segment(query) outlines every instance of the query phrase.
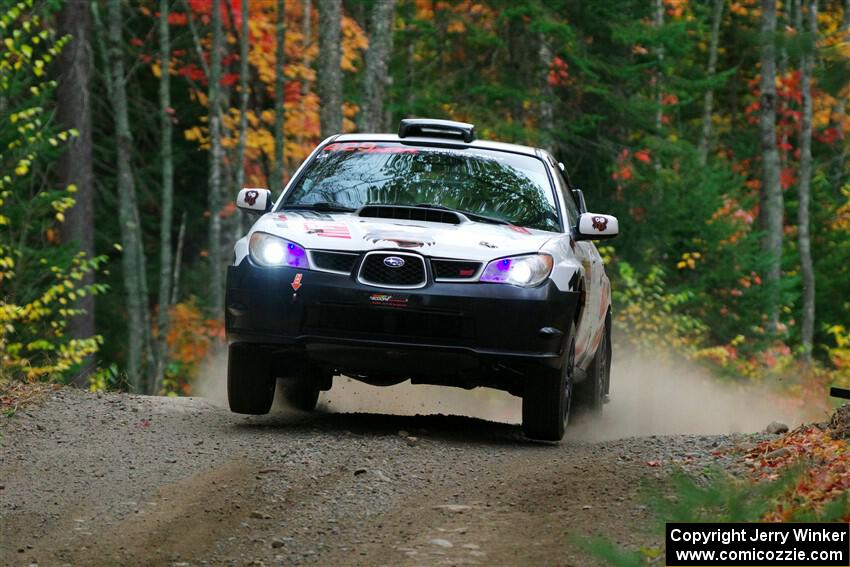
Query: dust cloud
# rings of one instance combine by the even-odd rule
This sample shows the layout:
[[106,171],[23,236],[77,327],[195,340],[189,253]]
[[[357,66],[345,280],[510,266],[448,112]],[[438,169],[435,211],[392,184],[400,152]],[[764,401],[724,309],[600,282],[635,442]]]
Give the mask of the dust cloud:
[[[568,439],[604,440],[638,436],[677,434],[719,434],[760,432],[772,421],[781,421],[792,427],[805,421],[825,417],[810,411],[801,410],[788,400],[769,393],[766,389],[720,381],[695,365],[662,361],[649,356],[619,351],[616,355],[612,370],[610,403],[606,405],[601,420],[579,415],[568,427]],[[341,376],[335,378],[332,390],[321,393],[318,411],[404,415],[429,414],[461,415],[497,422],[516,424],[521,423],[521,400],[506,393],[486,388],[470,390],[405,383],[388,387],[375,387]],[[205,364],[195,385],[195,394],[226,408],[226,352],[212,358]],[[276,411],[288,411],[280,400],[276,400]]]

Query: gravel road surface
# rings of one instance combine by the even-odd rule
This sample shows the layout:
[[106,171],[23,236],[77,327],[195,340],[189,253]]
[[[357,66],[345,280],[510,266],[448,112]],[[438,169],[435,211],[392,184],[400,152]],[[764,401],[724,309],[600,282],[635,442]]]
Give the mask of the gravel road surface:
[[97,395],[62,388],[9,417],[0,417],[0,563],[4,565],[529,565],[597,565],[575,542],[575,536],[600,534],[628,547],[655,543],[641,492],[643,479],[661,476],[682,464],[693,470],[732,459],[717,452],[750,441],[745,435],[654,436],[606,441],[586,441],[570,438],[557,445],[525,441],[516,425],[458,416],[409,416],[321,411],[304,415],[285,409],[263,417],[242,417],[201,398],[160,398],[117,394]]

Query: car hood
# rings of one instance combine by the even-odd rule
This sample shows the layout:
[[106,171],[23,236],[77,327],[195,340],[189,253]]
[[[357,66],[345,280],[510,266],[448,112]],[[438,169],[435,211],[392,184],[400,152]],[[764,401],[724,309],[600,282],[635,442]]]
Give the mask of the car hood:
[[432,257],[485,261],[510,255],[537,252],[545,242],[556,236],[554,233],[510,225],[502,225],[469,221],[457,225],[442,223],[396,219],[366,218],[346,213],[318,213],[310,211],[286,211],[266,214],[257,221],[251,230],[268,233],[285,238],[309,249],[352,251],[361,251],[396,249],[416,252]]

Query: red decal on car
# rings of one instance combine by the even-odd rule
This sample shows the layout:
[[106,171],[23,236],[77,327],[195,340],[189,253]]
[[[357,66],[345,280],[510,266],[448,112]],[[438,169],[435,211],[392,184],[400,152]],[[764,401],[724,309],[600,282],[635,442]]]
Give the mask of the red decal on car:
[[370,153],[407,154],[418,154],[419,150],[415,148],[394,146],[383,146],[373,142],[347,142],[343,143],[333,143],[326,146],[322,151],[329,152],[347,152]]
[[351,237],[347,225],[340,223],[314,222],[305,222],[304,225],[305,231],[309,234],[313,234],[324,237],[350,239]]
[[302,280],[303,276],[301,273],[297,273],[293,280],[291,284],[293,290],[298,291],[302,285]]
[[602,232],[607,229],[608,221],[607,217],[597,216],[593,216],[592,219],[592,227],[598,231]]
[[474,275],[475,271],[475,269],[469,268],[467,269],[460,269],[458,273],[459,277],[470,277]]
[[509,228],[515,232],[517,232],[523,234],[531,234],[529,230],[523,227],[517,226],[510,224],[509,223],[508,228]]

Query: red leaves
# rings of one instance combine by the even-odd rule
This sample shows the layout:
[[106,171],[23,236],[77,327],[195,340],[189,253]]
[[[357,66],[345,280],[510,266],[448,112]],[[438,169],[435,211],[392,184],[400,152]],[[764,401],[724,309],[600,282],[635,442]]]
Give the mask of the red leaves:
[[550,86],[557,86],[565,84],[569,77],[568,69],[568,65],[562,58],[555,56],[551,62],[548,77],[548,82]]
[[170,12],[168,15],[168,23],[173,26],[186,26],[188,23],[188,18],[187,14],[183,13],[175,12]]
[[796,173],[795,169],[786,167],[782,169],[780,176],[780,182],[783,189],[787,189],[794,185],[796,181]]
[[787,520],[795,509],[816,509],[826,502],[839,497],[850,489],[850,454],[847,450],[847,441],[832,438],[829,429],[822,429],[815,425],[801,427],[777,439],[763,442],[747,454],[746,460],[753,468],[752,475],[755,480],[776,478],[782,469],[804,462],[807,468],[797,483],[782,496],[776,508],[763,519],[770,521]]
[[634,158],[644,163],[651,163],[651,159],[649,150],[642,149],[644,150],[639,150],[634,153]]

